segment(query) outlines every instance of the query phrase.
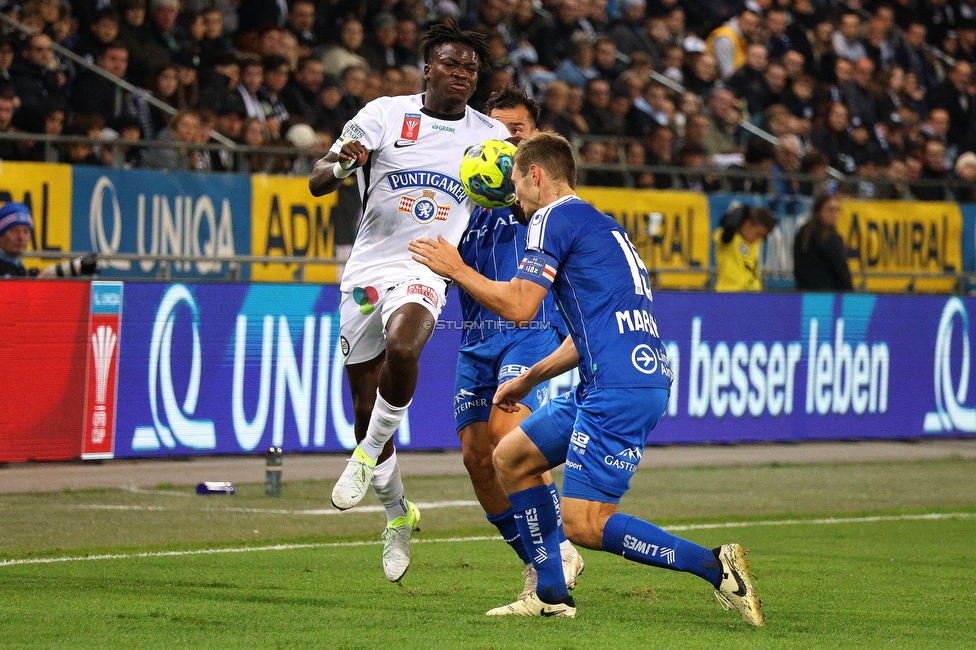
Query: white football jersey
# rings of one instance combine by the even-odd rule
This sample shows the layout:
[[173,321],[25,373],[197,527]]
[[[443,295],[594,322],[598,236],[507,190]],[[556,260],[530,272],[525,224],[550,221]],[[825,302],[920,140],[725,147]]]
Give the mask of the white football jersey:
[[363,197],[363,218],[342,278],[341,291],[350,291],[356,287],[389,286],[410,278],[439,278],[423,264],[414,261],[407,247],[409,241],[422,237],[436,238],[439,234],[456,247],[466,229],[476,205],[467,196],[459,179],[459,170],[464,152],[468,146],[490,139],[504,139],[510,136],[503,124],[469,107],[462,115],[452,116],[437,115],[424,109],[422,95],[377,98],[370,102],[346,125],[330,151],[338,153],[344,142],[358,140],[370,153],[368,161],[357,173],[360,193]]

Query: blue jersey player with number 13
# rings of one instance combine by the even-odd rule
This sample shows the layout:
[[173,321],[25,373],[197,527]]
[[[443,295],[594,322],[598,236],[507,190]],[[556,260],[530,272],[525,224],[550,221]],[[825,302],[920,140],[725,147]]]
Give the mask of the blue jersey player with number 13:
[[531,321],[551,288],[571,334],[558,350],[500,387],[494,399],[500,407],[512,410],[533,385],[577,366],[581,380],[575,390],[551,400],[500,441],[494,453],[495,470],[516,514],[520,534],[539,576],[536,594],[487,612],[491,615],[576,617],[576,604],[566,588],[559,554],[558,514],[542,478],[544,471],[566,463],[561,511],[565,535],[575,544],[616,554],[647,565],[691,573],[711,583],[722,606],[735,609],[752,626],[765,623],[760,601],[751,584],[745,550],[733,542],[712,550],[668,533],[651,523],[619,512],[618,506],[643,453],[645,440],[666,409],[673,376],[658,332],[646,270],[621,225],[575,196],[576,165],[570,144],[560,136],[542,132],[521,142],[515,156],[513,176],[518,202],[530,220],[525,254],[516,277],[507,282],[491,281],[463,263],[456,249],[444,239],[421,238],[408,244],[414,258],[441,275],[452,278],[472,297],[504,318],[519,324]]

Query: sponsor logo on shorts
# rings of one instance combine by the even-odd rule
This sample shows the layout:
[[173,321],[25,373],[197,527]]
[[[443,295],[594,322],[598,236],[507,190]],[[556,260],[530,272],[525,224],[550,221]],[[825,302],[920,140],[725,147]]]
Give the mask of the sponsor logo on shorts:
[[488,407],[488,402],[487,398],[479,397],[475,394],[465,389],[460,389],[454,400],[455,406],[454,414],[456,418],[462,413],[474,407]]
[[529,368],[526,366],[518,364],[506,364],[500,368],[498,376],[499,383],[507,380],[515,378],[527,372]]
[[605,464],[611,467],[632,473],[636,471],[639,462],[642,456],[640,448],[635,446],[631,448],[627,448],[615,455],[606,455],[604,459]]
[[439,300],[437,293],[433,288],[423,284],[411,284],[407,286],[406,295],[419,295],[427,302],[436,308],[438,306]]
[[348,356],[350,348],[349,342],[346,337],[340,335],[340,348],[343,356]]
[[378,293],[376,289],[370,285],[366,287],[358,287],[354,288],[352,293],[353,299],[359,306],[360,312],[365,315],[372,313],[378,300]]
[[570,443],[575,453],[581,455],[585,454],[586,447],[591,437],[574,429],[571,436]]

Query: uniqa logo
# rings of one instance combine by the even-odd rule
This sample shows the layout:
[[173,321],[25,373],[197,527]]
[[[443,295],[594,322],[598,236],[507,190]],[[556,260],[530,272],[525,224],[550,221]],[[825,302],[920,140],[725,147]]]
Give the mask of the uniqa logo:
[[[196,410],[200,389],[202,357],[199,329],[199,312],[195,300],[184,285],[173,285],[163,297],[153,326],[150,350],[148,388],[153,427],[136,427],[132,445],[134,450],[155,450],[160,448],[160,443],[171,450],[179,443],[184,446],[196,449],[216,449],[215,425],[212,420],[191,420]],[[182,405],[178,403],[175,393],[172,374],[172,347],[173,331],[179,307],[183,304],[188,307],[192,315],[192,356],[189,381]],[[162,402],[162,415],[166,418],[160,417],[159,398]]]
[[[114,254],[119,252],[122,233],[121,210],[116,191],[114,185],[108,177],[102,175],[95,184],[92,191],[89,214],[90,238],[92,251],[97,253]],[[131,267],[131,262],[123,260],[109,260],[101,262],[112,268],[128,271]],[[111,224],[110,235],[106,228],[106,218],[104,212],[104,205],[106,196],[111,200]]]
[[[965,408],[963,404],[967,398],[970,364],[969,319],[963,302],[958,298],[950,298],[943,311],[937,334],[934,359],[934,381],[936,412],[927,413],[924,420],[924,432],[934,433],[957,430],[964,432],[976,432],[976,408]],[[954,385],[952,374],[952,341],[955,331],[956,315],[961,323],[962,354],[960,361],[960,373],[958,386]]]

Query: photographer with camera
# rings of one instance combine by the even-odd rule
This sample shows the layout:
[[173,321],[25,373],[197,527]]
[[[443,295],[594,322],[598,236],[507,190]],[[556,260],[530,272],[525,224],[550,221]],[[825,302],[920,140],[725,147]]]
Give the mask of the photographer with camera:
[[36,276],[41,277],[65,277],[88,276],[96,274],[98,270],[97,259],[94,253],[49,266],[39,271],[35,269],[26,269],[21,258],[30,243],[34,230],[34,221],[29,208],[24,203],[10,202],[0,207],[0,278]]

